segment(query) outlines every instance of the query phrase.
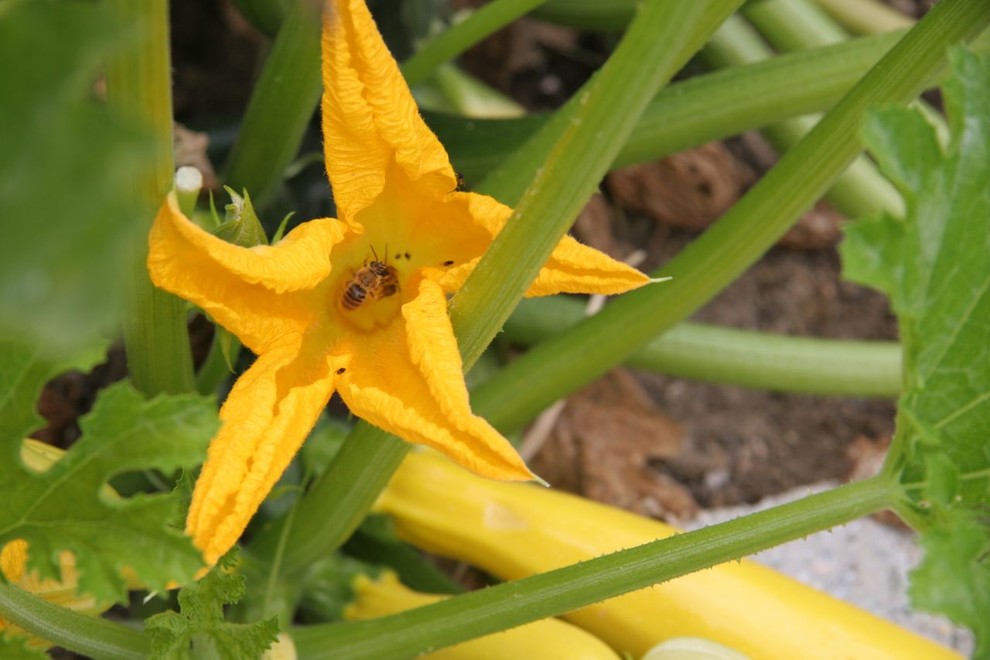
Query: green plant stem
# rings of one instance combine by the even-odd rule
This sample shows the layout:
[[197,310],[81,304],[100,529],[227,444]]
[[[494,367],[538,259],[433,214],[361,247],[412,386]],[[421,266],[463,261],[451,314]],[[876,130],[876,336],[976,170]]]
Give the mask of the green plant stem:
[[730,211],[663,268],[662,274],[674,277],[673,282],[650,285],[616,299],[599,314],[538,345],[476,390],[475,395],[499,402],[499,410],[516,417],[532,418],[555,400],[585,384],[630,355],[641,346],[696,311],[761,256],[822,193],[862,148],[858,130],[867,109],[880,104],[911,100],[944,65],[946,47],[979,33],[990,21],[990,4],[971,0],[947,0],[937,6],[889,52],[831,112],[762,179]]
[[816,0],[816,2],[838,22],[851,31],[858,34],[870,34],[900,29],[914,25],[914,20],[893,8],[877,0]]
[[301,658],[356,658],[409,656],[568,611],[742,557],[847,522],[890,506],[895,497],[890,479],[875,477],[716,525],[631,548],[563,568],[460,595],[432,605],[373,620],[339,624],[331,624],[293,629],[293,638]]
[[482,6],[465,19],[423,44],[418,51],[402,63],[401,70],[410,87],[425,81],[440,65],[451,60],[499,29],[533,10],[548,0],[495,0]]
[[465,73],[454,64],[448,63],[439,66],[435,71],[431,82],[446,100],[446,107],[460,115],[473,118],[520,117],[526,114],[525,109],[513,100],[475,78]]
[[275,190],[296,154],[320,96],[322,87],[320,39],[321,21],[321,3],[317,0],[293,0],[279,30],[248,105],[239,133],[226,165],[226,182],[237,191],[247,189],[257,207],[262,207]]
[[536,137],[537,143],[549,139],[554,143],[509,220],[450,304],[450,315],[466,365],[472,364],[494,337],[598,185],[635,126],[639,116],[662,85],[667,83],[724,18],[730,3],[721,3],[716,12],[711,3],[644,3],[616,50],[599,72]]
[[[675,152],[793,117],[828,109],[904,35],[897,33],[855,39],[829,47],[787,54],[751,64],[745,64],[676,82],[663,89],[647,106],[612,166],[617,167],[652,160]],[[501,165],[547,122],[549,115],[534,115],[507,121],[462,120],[443,114],[426,112],[426,119],[444,143],[452,147],[452,159],[472,183],[496,171],[483,187],[509,205],[516,203],[532,177],[535,167],[516,157],[509,164]]]
[[552,0],[534,13],[534,17],[548,21],[589,30],[623,30],[632,17],[637,5],[637,0],[610,0],[606,3],[599,0]]
[[[173,185],[171,71],[168,31],[168,0],[148,0],[141,2],[126,0],[110,0],[107,4],[119,22],[132,28],[131,42],[111,58],[107,67],[107,102],[120,115],[149,130],[154,137],[157,148],[154,166],[142,180],[138,190],[122,190],[121,194],[134,195],[149,212],[137,219],[145,229],[150,229],[154,211],[160,206]],[[135,246],[131,272],[123,277],[128,292],[124,326],[124,340],[131,380],[138,389],[149,396],[163,392],[184,392],[193,390],[193,373],[184,302],[178,298],[153,287],[145,265],[147,252],[146,231],[140,231],[141,241]]]
[[[711,17],[691,32],[683,28],[692,22],[676,20],[683,12],[689,15],[698,10],[696,4],[670,5],[655,0],[646,5],[612,59],[619,62],[598,75],[594,94],[583,94],[580,102],[585,114],[569,119],[569,125],[582,128],[569,133],[567,142],[593,155],[581,161],[598,173],[569,180],[573,167],[555,174],[556,186],[569,189],[571,195],[588,195],[609,163],[642,109],[665,78],[669,77],[708,36],[702,33],[714,30],[719,21]],[[282,570],[287,577],[296,574],[316,559],[339,547],[358,525],[408,449],[407,443],[362,422],[355,428],[334,460],[299,503],[300,511],[288,537]],[[521,289],[510,296],[498,295],[504,315],[471,316],[462,310],[453,317],[465,368],[469,370],[520,296]],[[266,557],[274,553],[280,529],[260,535],[249,551]],[[519,254],[508,254],[510,267],[498,266],[496,280],[506,271],[522,267]],[[541,249],[548,253],[558,239],[544,232]],[[577,214],[583,202],[572,197],[563,212]],[[631,92],[635,96],[619,110],[611,106],[617,98],[626,98]],[[527,261],[534,276],[536,260],[547,258],[530,252]],[[556,230],[563,234],[570,222],[558,221]],[[562,162],[579,160],[561,152],[557,156]],[[487,296],[484,287],[469,296]],[[604,136],[611,136],[615,141],[602,146]],[[661,38],[669,32],[676,33],[667,40]],[[587,189],[574,188],[578,181]],[[475,332],[464,332],[470,326]]]
[[150,655],[150,641],[142,632],[98,617],[85,615],[54,604],[10,584],[0,581],[0,618],[56,645],[85,656],[103,659],[141,660]]
[[275,35],[285,17],[289,0],[233,0],[242,15],[255,27],[268,35]]
[[[790,118],[829,108],[859,80],[904,34],[898,33],[858,39],[828,47],[793,53],[737,66],[672,84],[660,92],[645,110],[628,142],[621,149],[613,167],[643,162]],[[485,185],[500,196],[505,194],[505,183],[492,180]]]
[[760,2],[747,4],[741,13],[763,33],[782,51],[796,51],[845,41],[849,36],[816,4],[810,0],[760,0]]
[[[749,64],[744,64],[674,83],[660,91],[643,112],[631,136],[617,156],[612,168],[647,161],[797,116],[829,109],[905,34],[901,31],[850,40],[839,44],[785,54]],[[454,163],[470,182],[489,177],[479,188],[512,206],[532,179],[538,161],[517,156],[523,146],[549,119],[550,115],[533,115],[511,120],[466,120],[426,111],[427,120],[445,144],[450,146]],[[990,30],[970,44],[976,52],[990,52]]]
[[[836,340],[794,337],[693,323],[681,323],[630,355],[624,364],[682,378],[785,392],[843,396],[896,398],[901,386],[900,347],[896,342]],[[508,339],[528,345],[536,344],[572,326],[584,318],[583,304],[577,300],[558,296],[553,298],[523,300],[505,325],[504,332]],[[497,398],[473,396],[473,409],[506,433],[516,430],[529,420],[504,416]]]
[[[865,156],[860,156],[838,177],[826,195],[827,199],[849,217],[861,217],[884,212],[900,218],[904,213],[904,204],[896,189]],[[829,46],[843,41],[844,35],[827,17],[813,12],[819,11],[815,5],[810,5],[811,11],[800,11],[810,7],[799,1],[778,10],[782,5],[775,3],[759,3],[759,11],[747,7],[746,15],[755,15],[760,21],[759,26],[767,31],[775,30],[774,34],[780,42],[789,45],[800,44],[797,50]],[[709,43],[705,52],[713,54],[720,64],[732,66],[771,59],[774,53],[741,17],[736,16],[726,22]],[[786,151],[803,138],[821,117],[816,115],[797,118],[766,126],[761,131],[778,151]],[[791,20],[798,27],[791,27]]]
[[[840,25],[834,21],[811,0],[794,0],[786,2],[771,0],[746,13],[772,46],[780,50],[793,52],[842,42],[847,36]],[[881,194],[888,199],[896,199],[899,207],[903,206],[895,190],[878,172],[871,162],[868,168],[860,167],[859,158],[843,177],[848,178],[855,168],[861,168],[857,176],[863,177],[863,183],[857,185],[855,180],[844,186],[864,204],[869,204],[868,197],[874,194]],[[930,106],[922,99],[917,99],[911,104],[925,114],[927,120],[939,130],[940,134],[947,137],[948,129],[941,113]],[[900,217],[904,212],[895,212],[888,207],[883,210]],[[789,139],[786,133],[779,138],[785,143]],[[758,40],[762,48],[763,42]]]
[[[224,349],[219,337],[215,334],[206,357],[196,376],[196,388],[199,393],[205,395],[215,395],[222,380],[232,373],[224,355]],[[237,342],[236,337],[231,340]],[[219,328],[214,332],[219,333]]]

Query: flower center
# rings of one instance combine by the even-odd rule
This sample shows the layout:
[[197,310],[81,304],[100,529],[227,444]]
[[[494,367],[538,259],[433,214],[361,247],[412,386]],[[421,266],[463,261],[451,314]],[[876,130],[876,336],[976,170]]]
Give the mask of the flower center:
[[376,253],[371,258],[365,260],[361,266],[351,269],[334,289],[337,297],[335,306],[339,314],[348,322],[362,330],[369,331],[388,324],[397,314],[401,305],[401,297],[400,270],[388,262],[387,257],[379,258]]

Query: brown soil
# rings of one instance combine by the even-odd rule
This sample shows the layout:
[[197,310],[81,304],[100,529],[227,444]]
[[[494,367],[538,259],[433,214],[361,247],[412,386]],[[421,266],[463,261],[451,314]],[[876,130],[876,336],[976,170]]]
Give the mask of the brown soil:
[[[633,398],[641,408],[639,395],[630,394],[610,412],[597,403],[588,403],[596,388],[618,389],[615,382],[591,386],[571,399],[569,406],[592,408],[594,415],[584,421],[583,435],[576,439],[556,429],[534,464],[536,471],[556,485],[652,515],[680,518],[693,514],[693,503],[685,498],[685,489],[701,508],[758,501],[763,496],[823,480],[844,479],[855,469],[856,443],[881,444],[893,431],[893,403],[884,401],[781,394],[676,379],[652,373],[635,372],[635,380],[655,405],[650,414],[669,417],[669,423],[657,422],[651,429],[623,428],[624,438],[608,432],[617,423],[609,415],[629,417],[628,401]],[[803,252],[777,247],[695,316],[697,321],[790,334],[840,338],[882,339],[895,337],[895,325],[883,296],[839,280],[839,263],[834,248]],[[685,232],[659,227],[651,234],[648,270],[677,253],[692,237]],[[672,443],[670,425],[681,428],[678,441]],[[620,472],[602,475],[603,462]],[[671,444],[680,445],[672,454]]]

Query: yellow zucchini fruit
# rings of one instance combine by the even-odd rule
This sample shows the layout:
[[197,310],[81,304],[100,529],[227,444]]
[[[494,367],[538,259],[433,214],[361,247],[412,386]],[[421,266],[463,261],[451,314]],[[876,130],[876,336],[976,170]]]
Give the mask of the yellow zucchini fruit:
[[[953,651],[754,562],[743,560],[727,563],[570,612],[563,617],[596,635],[617,650],[638,657],[665,639],[688,636],[709,639],[754,658],[938,659],[959,657]],[[476,477],[436,454],[411,451],[376,504],[376,510],[392,517],[399,537],[427,551],[468,562],[508,581],[553,569],[676,534],[678,530],[666,524],[579,497],[530,484],[503,483]]]
[[[521,658],[540,658],[546,660],[618,660],[618,656],[602,641],[582,629],[557,619],[549,618],[468,641],[420,656],[432,660],[517,660]],[[393,572],[385,571],[376,581],[362,574],[354,580],[355,601],[345,609],[344,615],[348,620],[371,619],[436,602],[447,596],[416,592],[404,586]]]

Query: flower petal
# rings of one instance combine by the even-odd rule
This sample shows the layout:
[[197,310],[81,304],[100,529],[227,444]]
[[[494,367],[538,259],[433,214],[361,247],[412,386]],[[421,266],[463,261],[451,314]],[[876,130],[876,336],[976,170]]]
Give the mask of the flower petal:
[[302,348],[298,343],[284,345],[259,356],[255,362],[236,382],[220,411],[221,429],[210,445],[207,458],[196,484],[187,520],[186,530],[211,566],[237,541],[255,512],[280,477],[314,425],[331,395],[336,371],[346,363],[346,357],[328,357],[325,349],[310,334]]
[[226,242],[208,233],[185,217],[178,208],[174,195],[169,195],[157,216],[149,240],[148,269],[154,284],[200,306],[216,321],[232,332],[255,353],[260,353],[271,341],[302,332],[313,320],[321,303],[317,289],[330,272],[330,249],[344,238],[343,224],[329,219],[314,220],[300,225],[275,246],[240,247]]
[[648,283],[650,279],[640,271],[610,257],[601,251],[584,245],[566,235],[555,248],[550,257],[526,292],[527,297],[551,295],[559,293],[580,293],[613,294],[622,293],[639,287]]
[[350,220],[374,201],[384,188],[387,168],[393,160],[420,186],[432,195],[440,196],[456,188],[456,178],[446,153],[435,136],[424,123],[394,59],[387,49],[363,0],[334,0],[325,19],[323,35],[323,69],[324,91],[322,110],[326,166],[341,217]]
[[462,364],[447,312],[445,295],[437,283],[425,280],[420,283],[419,296],[402,306],[402,317],[379,331],[361,338],[361,342],[355,344],[351,365],[338,382],[339,393],[355,415],[408,441],[433,447],[465,468],[485,477],[506,480],[529,480],[534,478],[509,442],[484,420],[472,414],[462,371]]
[[[565,235],[557,245],[548,260],[526,292],[527,297],[550,295],[561,293],[587,293],[610,294],[626,292],[648,283],[650,279],[639,271]],[[512,214],[512,209],[487,196],[473,193],[452,193],[447,204],[464,206],[466,216],[473,225],[486,231],[492,239],[499,233]],[[453,267],[448,269],[431,269],[426,277],[441,284],[446,292],[457,291],[473,270],[487,244],[478,251],[478,239],[463,230],[452,234],[456,237],[465,236],[458,247],[463,247]],[[471,250],[477,250],[468,261],[460,261],[461,255]]]

